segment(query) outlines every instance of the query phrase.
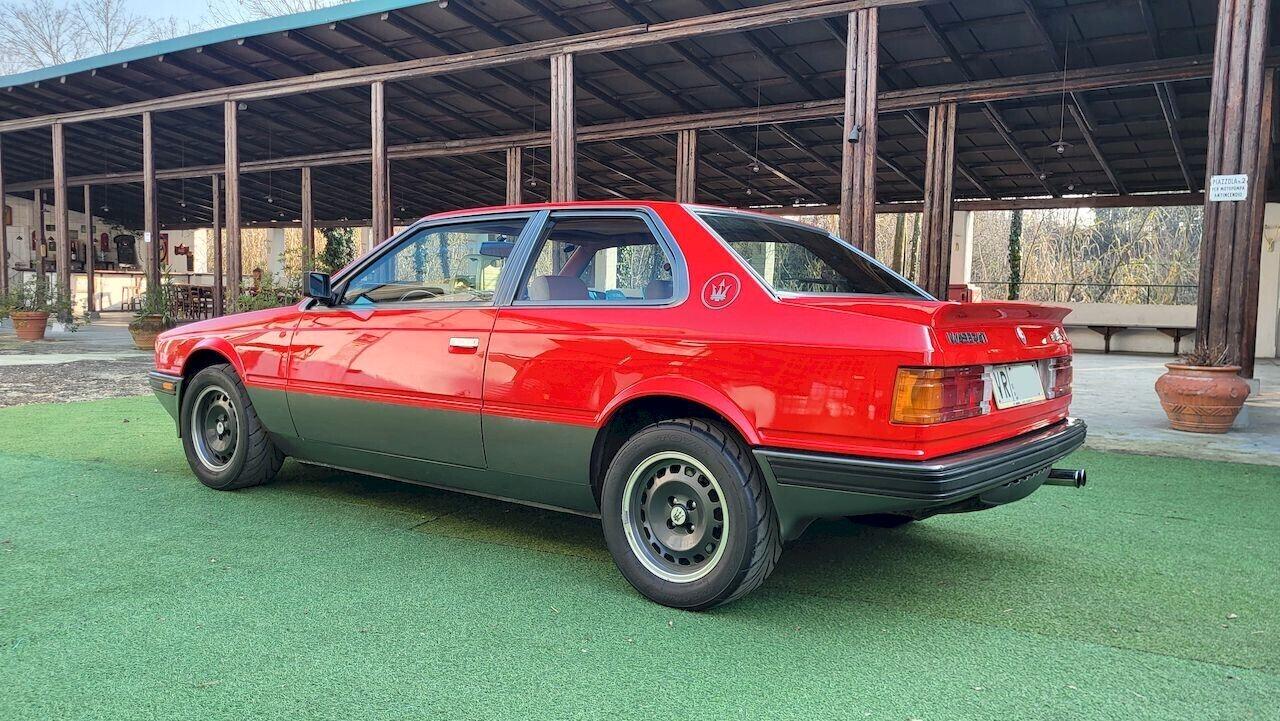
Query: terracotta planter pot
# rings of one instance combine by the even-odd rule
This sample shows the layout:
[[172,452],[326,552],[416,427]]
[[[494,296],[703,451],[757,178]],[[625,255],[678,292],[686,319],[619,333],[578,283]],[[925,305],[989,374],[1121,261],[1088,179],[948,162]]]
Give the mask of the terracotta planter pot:
[[18,339],[26,341],[35,341],[43,339],[46,332],[49,313],[33,311],[15,311],[10,314]]
[[149,315],[134,319],[128,326],[136,348],[143,350],[154,350],[155,342],[158,335],[170,327],[164,321],[163,316],[157,315]]
[[1168,371],[1156,381],[1155,387],[1172,428],[1183,431],[1205,433],[1225,433],[1231,426],[1250,392],[1249,384],[1237,375],[1240,366],[1208,367],[1166,363]]

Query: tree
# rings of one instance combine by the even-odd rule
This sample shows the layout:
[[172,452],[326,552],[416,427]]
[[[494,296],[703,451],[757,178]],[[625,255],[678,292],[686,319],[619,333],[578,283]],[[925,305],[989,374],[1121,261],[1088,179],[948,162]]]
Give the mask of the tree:
[[325,246],[318,256],[316,262],[318,270],[332,273],[350,263],[353,257],[354,247],[354,228],[326,228],[322,230],[325,240]]
[[898,213],[896,216],[891,261],[891,266],[893,270],[899,273],[903,273],[905,246],[904,247],[905,238],[905,213]]
[[1020,292],[1022,261],[1021,245],[1022,235],[1022,209],[1014,209],[1012,213],[1010,224],[1008,248],[1009,279],[1008,296],[1009,300],[1018,300]]
[[208,7],[210,21],[219,26],[228,25],[281,16],[318,9],[348,2],[353,0],[210,0]]
[[173,18],[150,18],[130,12],[124,0],[14,0],[0,3],[0,72],[13,73],[65,63],[90,56],[103,54],[181,34],[190,30]]

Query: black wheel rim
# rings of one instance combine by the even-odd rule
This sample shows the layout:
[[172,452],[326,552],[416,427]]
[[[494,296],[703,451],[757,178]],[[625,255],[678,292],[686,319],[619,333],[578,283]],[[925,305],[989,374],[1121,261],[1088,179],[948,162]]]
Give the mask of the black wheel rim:
[[219,387],[213,386],[202,390],[193,402],[189,427],[195,452],[201,464],[211,471],[220,471],[229,466],[234,456],[238,441],[238,414],[229,394]]
[[629,478],[623,494],[622,520],[633,555],[651,572],[668,581],[686,583],[702,578],[714,568],[722,557],[728,530],[727,510],[721,487],[704,465],[689,455],[673,451],[666,451],[651,456],[637,466]]

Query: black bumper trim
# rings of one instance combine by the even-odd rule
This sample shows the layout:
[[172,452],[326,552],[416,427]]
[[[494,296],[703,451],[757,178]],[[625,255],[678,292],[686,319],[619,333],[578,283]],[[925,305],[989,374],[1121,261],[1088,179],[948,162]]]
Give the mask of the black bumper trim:
[[[155,392],[176,395],[178,386],[182,380],[181,376],[172,375],[153,370],[148,372],[148,380],[151,390]],[[164,384],[169,384],[168,389]]]
[[1047,471],[1052,464],[1081,446],[1086,438],[1086,424],[1080,419],[1066,419],[1050,426],[980,448],[928,461],[896,461],[830,454],[802,453],[764,448],[755,452],[767,464],[778,483],[784,485],[845,491],[918,500],[943,502],[956,500]]

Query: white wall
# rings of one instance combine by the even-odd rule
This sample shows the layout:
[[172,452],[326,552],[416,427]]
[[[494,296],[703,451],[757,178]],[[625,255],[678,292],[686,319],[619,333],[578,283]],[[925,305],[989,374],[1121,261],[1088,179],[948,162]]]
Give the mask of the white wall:
[[1259,309],[1257,335],[1257,357],[1280,358],[1280,203],[1267,203],[1265,211],[1260,262]]
[[[1196,305],[1136,305],[1101,303],[1054,303],[1054,305],[1073,309],[1064,322],[1070,325],[1140,325],[1195,326]],[[1172,355],[1174,346],[1172,338],[1156,330],[1128,330],[1113,335],[1110,350]],[[1078,350],[1103,350],[1106,344],[1103,335],[1087,328],[1068,330],[1073,346]],[[1194,335],[1183,337],[1181,348],[1184,352],[1194,347]]]

